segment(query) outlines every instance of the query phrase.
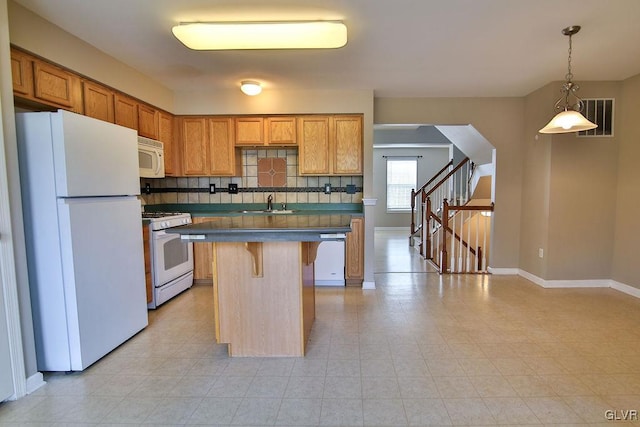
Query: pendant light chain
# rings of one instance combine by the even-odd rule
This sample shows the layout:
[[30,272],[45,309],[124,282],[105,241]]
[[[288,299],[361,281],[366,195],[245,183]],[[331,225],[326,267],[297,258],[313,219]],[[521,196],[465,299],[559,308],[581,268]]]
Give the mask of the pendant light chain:
[[571,63],[572,55],[572,35],[569,35],[569,39],[568,58],[568,72],[565,77],[566,80],[570,82],[573,78]]

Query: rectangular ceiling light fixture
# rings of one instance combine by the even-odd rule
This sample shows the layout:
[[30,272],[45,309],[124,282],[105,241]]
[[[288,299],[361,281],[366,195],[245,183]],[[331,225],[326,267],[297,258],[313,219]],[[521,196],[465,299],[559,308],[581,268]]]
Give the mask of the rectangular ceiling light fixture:
[[347,42],[347,29],[344,23],[337,21],[284,21],[282,22],[210,22],[182,23],[172,28],[173,34],[187,47],[194,50],[240,50],[263,49],[329,49],[343,47]]

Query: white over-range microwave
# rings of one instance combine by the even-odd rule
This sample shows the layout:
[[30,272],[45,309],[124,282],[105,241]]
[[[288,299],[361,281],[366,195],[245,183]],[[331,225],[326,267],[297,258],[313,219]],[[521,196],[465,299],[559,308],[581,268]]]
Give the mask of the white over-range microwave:
[[161,178],[165,177],[164,161],[163,146],[162,142],[139,136],[138,141],[139,173],[141,178]]

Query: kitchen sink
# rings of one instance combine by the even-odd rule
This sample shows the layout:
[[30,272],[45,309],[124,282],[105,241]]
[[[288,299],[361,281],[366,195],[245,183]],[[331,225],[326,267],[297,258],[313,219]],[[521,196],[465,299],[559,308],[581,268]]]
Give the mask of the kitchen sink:
[[241,213],[246,214],[264,214],[268,215],[273,214],[273,215],[284,214],[291,214],[295,212],[294,210],[286,209],[281,209],[279,210],[276,209],[272,210],[244,210],[240,211]]

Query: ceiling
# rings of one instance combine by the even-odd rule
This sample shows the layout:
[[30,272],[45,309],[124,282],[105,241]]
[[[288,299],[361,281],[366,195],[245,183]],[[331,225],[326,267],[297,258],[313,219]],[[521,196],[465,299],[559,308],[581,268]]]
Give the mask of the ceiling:
[[[44,18],[175,91],[194,90],[204,87],[223,90],[238,86],[241,79],[261,80],[265,89],[372,90],[377,97],[484,97],[523,96],[553,81],[562,80],[566,72],[568,40],[560,31],[568,25],[582,25],[582,31],[573,38],[573,71],[576,81],[597,80],[622,80],[640,73],[640,0],[276,0],[269,2],[260,0],[13,0]],[[333,50],[248,51],[206,52],[190,51],[172,36],[171,27],[182,21],[245,20],[282,20],[287,19],[316,19],[343,20],[349,28],[349,42],[344,48]]]

